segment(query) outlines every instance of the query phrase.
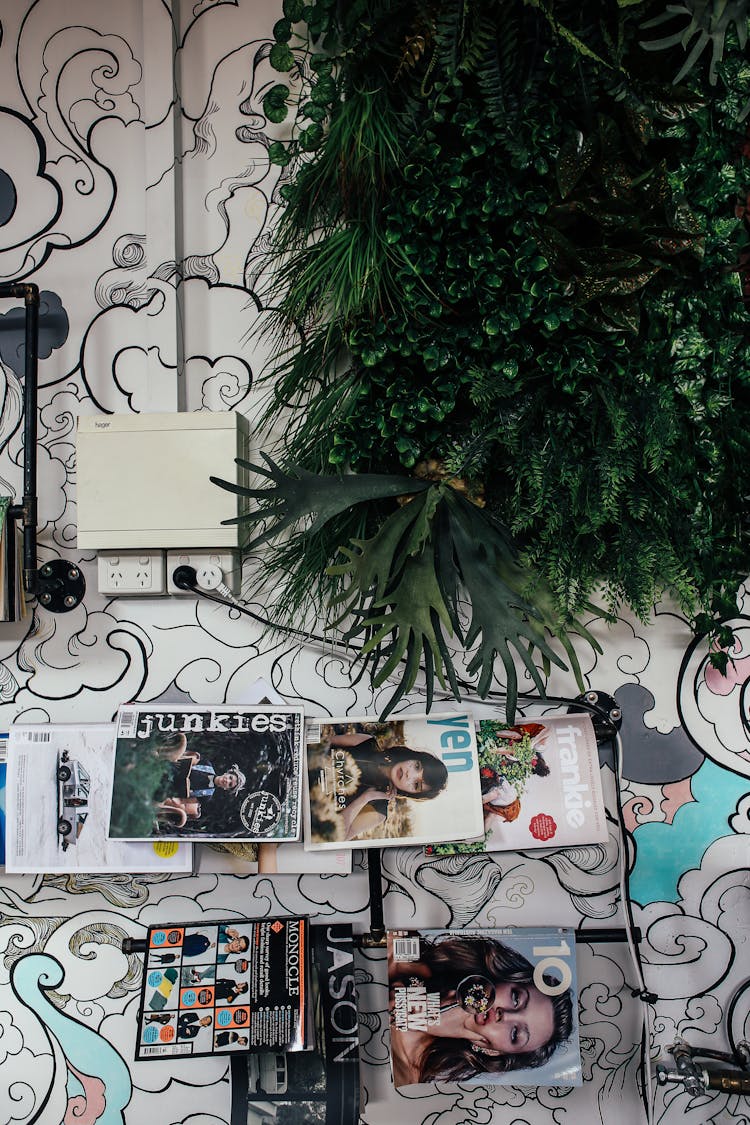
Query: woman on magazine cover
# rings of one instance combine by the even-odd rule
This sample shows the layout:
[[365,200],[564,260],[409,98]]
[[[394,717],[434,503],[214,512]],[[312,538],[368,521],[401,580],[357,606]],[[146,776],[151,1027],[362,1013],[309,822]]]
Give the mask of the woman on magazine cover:
[[492,816],[496,816],[508,823],[517,819],[521,810],[521,801],[514,786],[498,772],[490,767],[484,766],[480,771],[480,780],[485,827],[491,827]]
[[[492,937],[452,935],[435,941],[420,936],[420,962],[390,963],[391,1051],[395,1086],[438,1081],[462,1081],[484,1073],[504,1073],[544,1065],[574,1030],[573,1001],[569,989],[557,995],[547,995],[534,985],[532,964],[516,950]],[[439,1024],[426,1030],[399,1030],[394,1024],[395,986],[423,984],[429,994],[439,992],[442,1006]],[[495,987],[495,997],[486,1012],[466,1010],[456,1001],[459,984],[469,976],[487,977]],[[558,982],[545,978],[551,986]]]
[[[386,820],[389,802],[396,796],[418,801],[433,799],[446,788],[448,774],[445,766],[435,755],[403,746],[381,748],[374,736],[366,733],[333,733],[328,742],[334,753],[334,772],[340,762],[344,762],[349,782],[345,796],[347,801],[340,812],[345,830],[344,839],[351,840],[373,829]],[[318,779],[312,775],[309,784],[314,785]],[[335,757],[337,750],[342,752],[340,758]]]
[[[517,819],[521,810],[520,792],[524,789],[531,776],[542,778],[549,776],[550,769],[543,756],[541,749],[547,739],[547,727],[537,723],[527,723],[493,731],[492,739],[508,746],[499,752],[499,759],[494,766],[486,764],[480,769],[480,779],[485,828],[491,830],[494,816],[509,824]],[[528,738],[528,744],[533,753],[528,760],[520,760],[512,746]]]

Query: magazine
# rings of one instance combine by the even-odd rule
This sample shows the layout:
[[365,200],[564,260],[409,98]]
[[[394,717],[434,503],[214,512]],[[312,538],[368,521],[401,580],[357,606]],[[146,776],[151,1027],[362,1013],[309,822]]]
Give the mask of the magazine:
[[266,1053],[232,1057],[231,1062],[232,1093],[230,1125],[248,1125],[261,1120],[270,1125],[352,1125],[359,1120],[359,1047],[357,1002],[355,985],[352,928],[350,924],[330,924],[310,927],[311,957],[310,990],[314,1015],[315,1044],[313,1050],[296,1054]]
[[[347,850],[313,853],[306,850],[301,842],[295,843],[283,842],[279,844],[270,843],[256,844],[222,844],[218,843],[197,847],[199,872],[241,875],[254,874],[283,875],[290,874],[349,874],[352,869],[352,852]],[[242,705],[285,705],[286,701],[268,681],[258,679],[240,692]],[[302,791],[303,805],[306,798],[304,785]]]
[[523,720],[511,727],[497,720],[483,720],[479,722],[478,749],[484,820],[484,836],[481,840],[427,845],[425,853],[431,856],[462,852],[519,850],[567,847],[605,842],[608,836],[597,745],[592,719],[584,713]]
[[300,839],[300,822],[303,713],[301,707],[276,706],[159,707],[143,705],[130,705],[119,709],[109,832],[110,837],[122,839],[279,841]]
[[5,870],[6,811],[6,785],[7,763],[7,747],[8,735],[4,731],[0,736],[0,871]]
[[309,1046],[305,1015],[308,972],[308,926],[306,918],[270,918],[258,921],[228,920],[150,926],[146,938],[146,956],[138,1021],[137,1060],[240,1053],[258,1049],[300,1051]]
[[26,617],[27,611],[22,582],[23,568],[23,560],[22,553],[23,537],[18,531],[16,520],[9,512],[14,503],[12,498],[6,495],[0,497],[0,620],[5,622],[21,620]]
[[578,1027],[574,930],[542,927],[538,929],[432,930],[388,932],[388,964],[391,1060],[395,1087],[448,1080],[479,1085],[577,1086],[582,1082]]
[[480,835],[483,823],[474,721],[467,713],[404,717],[383,722],[375,719],[317,719],[308,722],[306,731],[308,796],[305,845],[310,849],[418,844]]
[[198,872],[202,874],[209,873],[241,875],[257,874],[278,875],[321,874],[349,874],[352,870],[352,851],[341,849],[335,851],[313,852],[306,850],[302,843],[297,843],[263,844],[196,844]]
[[107,826],[115,749],[115,728],[113,724],[46,724],[11,726],[8,744],[6,830],[6,870],[19,873],[124,873],[140,872],[190,873],[192,866],[192,846],[188,843],[131,842],[107,839]]

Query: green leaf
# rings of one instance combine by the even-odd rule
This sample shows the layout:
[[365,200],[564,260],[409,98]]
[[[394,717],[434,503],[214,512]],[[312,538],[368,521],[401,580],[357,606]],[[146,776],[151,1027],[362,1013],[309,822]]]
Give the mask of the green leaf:
[[293,464],[284,470],[263,453],[264,467],[237,458],[239,466],[266,479],[271,484],[264,488],[250,488],[210,476],[211,482],[230,492],[258,501],[260,509],[223,522],[227,524],[260,523],[268,521],[265,529],[247,546],[249,550],[279,535],[305,518],[310,518],[309,532],[315,532],[336,515],[358,504],[379,498],[392,497],[423,491],[429,487],[429,483],[398,476],[356,474],[348,475],[318,475]]
[[263,99],[263,106],[264,112],[268,120],[274,123],[279,123],[285,120],[288,113],[288,109],[286,100],[289,94],[289,88],[283,84],[277,84],[270,89]]
[[292,158],[290,153],[286,145],[279,141],[275,141],[270,144],[268,150],[269,159],[271,163],[283,167],[289,164]]
[[277,44],[287,44],[291,38],[292,34],[291,20],[283,19],[275,22],[273,29],[273,35]]
[[476,651],[469,662],[468,670],[471,675],[479,674],[477,692],[484,698],[491,687],[496,655],[501,658],[505,671],[508,714],[514,714],[517,698],[517,676],[512,649],[519,656],[540,694],[544,695],[544,684],[532,657],[534,648],[547,660],[564,669],[566,665],[545,642],[536,609],[522,597],[520,590],[508,584],[506,578],[518,568],[507,538],[493,529],[481,512],[457,495],[451,502],[451,524],[457,564],[470,603],[471,619],[464,646],[470,650],[476,643]]
[[287,72],[292,70],[295,66],[295,59],[289,47],[283,43],[276,43],[271,49],[269,53],[269,62],[274,69],[280,72]]

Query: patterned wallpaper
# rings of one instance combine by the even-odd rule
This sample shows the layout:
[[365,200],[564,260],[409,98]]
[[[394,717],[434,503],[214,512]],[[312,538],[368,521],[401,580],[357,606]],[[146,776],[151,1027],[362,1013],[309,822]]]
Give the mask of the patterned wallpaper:
[[[376,711],[380,700],[353,677],[346,654],[329,645],[295,645],[231,610],[190,598],[108,599],[96,593],[96,557],[76,548],[75,428],[77,414],[185,409],[253,411],[265,354],[257,339],[268,236],[277,209],[280,171],[267,162],[267,144],[278,135],[262,114],[262,92],[275,79],[268,62],[270,30],[279,13],[273,0],[117,0],[6,0],[0,7],[0,275],[4,281],[32,279],[42,291],[39,421],[40,561],[60,556],[80,564],[89,584],[84,602],[69,614],[53,615],[38,607],[23,624],[0,626],[0,722],[103,721],[127,700],[239,701],[259,676],[314,714]],[[647,625],[626,617],[598,632],[605,655],[584,669],[590,686],[615,696],[624,713],[622,790],[635,921],[642,929],[646,984],[655,992],[653,1056],[679,1033],[695,1044],[724,1045],[726,1005],[748,974],[750,771],[746,687],[750,677],[750,595],[743,589],[738,602],[737,641],[728,679],[706,667],[706,653],[669,605],[659,605]],[[132,1063],[140,965],[119,943],[153,921],[300,911],[367,925],[367,877],[359,861],[352,876],[292,877],[0,876],[0,1125],[147,1121],[215,1125],[228,1120],[229,1088],[226,1061]],[[362,1118],[365,1123],[588,1125],[642,1120],[637,1082],[642,1010],[624,947],[582,944],[578,960],[585,1083],[580,1089],[429,1087],[398,1096],[388,1082],[383,961],[379,953],[363,954],[359,965],[364,1088]],[[415,849],[384,853],[387,922],[400,925],[448,926],[620,923],[613,761],[603,747],[602,768],[611,821],[610,843],[562,852],[446,857],[428,865]],[[22,315],[10,301],[0,307],[0,492],[19,493],[22,479]],[[694,1099],[673,1086],[655,1094],[657,1122],[748,1122],[748,1101],[722,1093]],[[260,615],[264,609],[246,567],[242,595]],[[576,695],[571,680],[554,672],[550,692]],[[735,1037],[750,1034],[745,1003],[735,1012]],[[466,700],[482,717],[494,708]],[[423,707],[415,690],[408,705]]]

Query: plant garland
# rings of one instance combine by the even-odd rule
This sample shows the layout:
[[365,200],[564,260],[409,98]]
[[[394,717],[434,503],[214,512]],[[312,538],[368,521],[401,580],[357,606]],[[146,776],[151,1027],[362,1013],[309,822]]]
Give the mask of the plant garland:
[[[668,591],[698,631],[711,633],[716,664],[726,662],[731,633],[721,625],[750,566],[746,498],[750,490],[750,321],[741,263],[747,261],[749,64],[743,56],[749,18],[747,1],[689,0],[680,5],[622,0],[356,0],[285,1],[270,61],[300,89],[291,141],[271,144],[270,158],[286,168],[270,318],[277,345],[269,419],[291,413],[282,465],[267,460],[251,519],[263,528],[255,543],[275,541],[266,566],[285,578],[276,612],[297,615],[316,591],[317,607],[357,645],[376,685],[402,669],[389,710],[425,670],[430,704],[433,678],[459,692],[450,643],[464,645],[480,695],[489,691],[499,655],[513,715],[518,657],[541,691],[537,662],[568,664],[581,682],[572,640],[577,635],[596,645],[579,618],[629,605],[641,618]],[[268,119],[279,123],[290,110],[289,86],[280,80],[264,98]]]

